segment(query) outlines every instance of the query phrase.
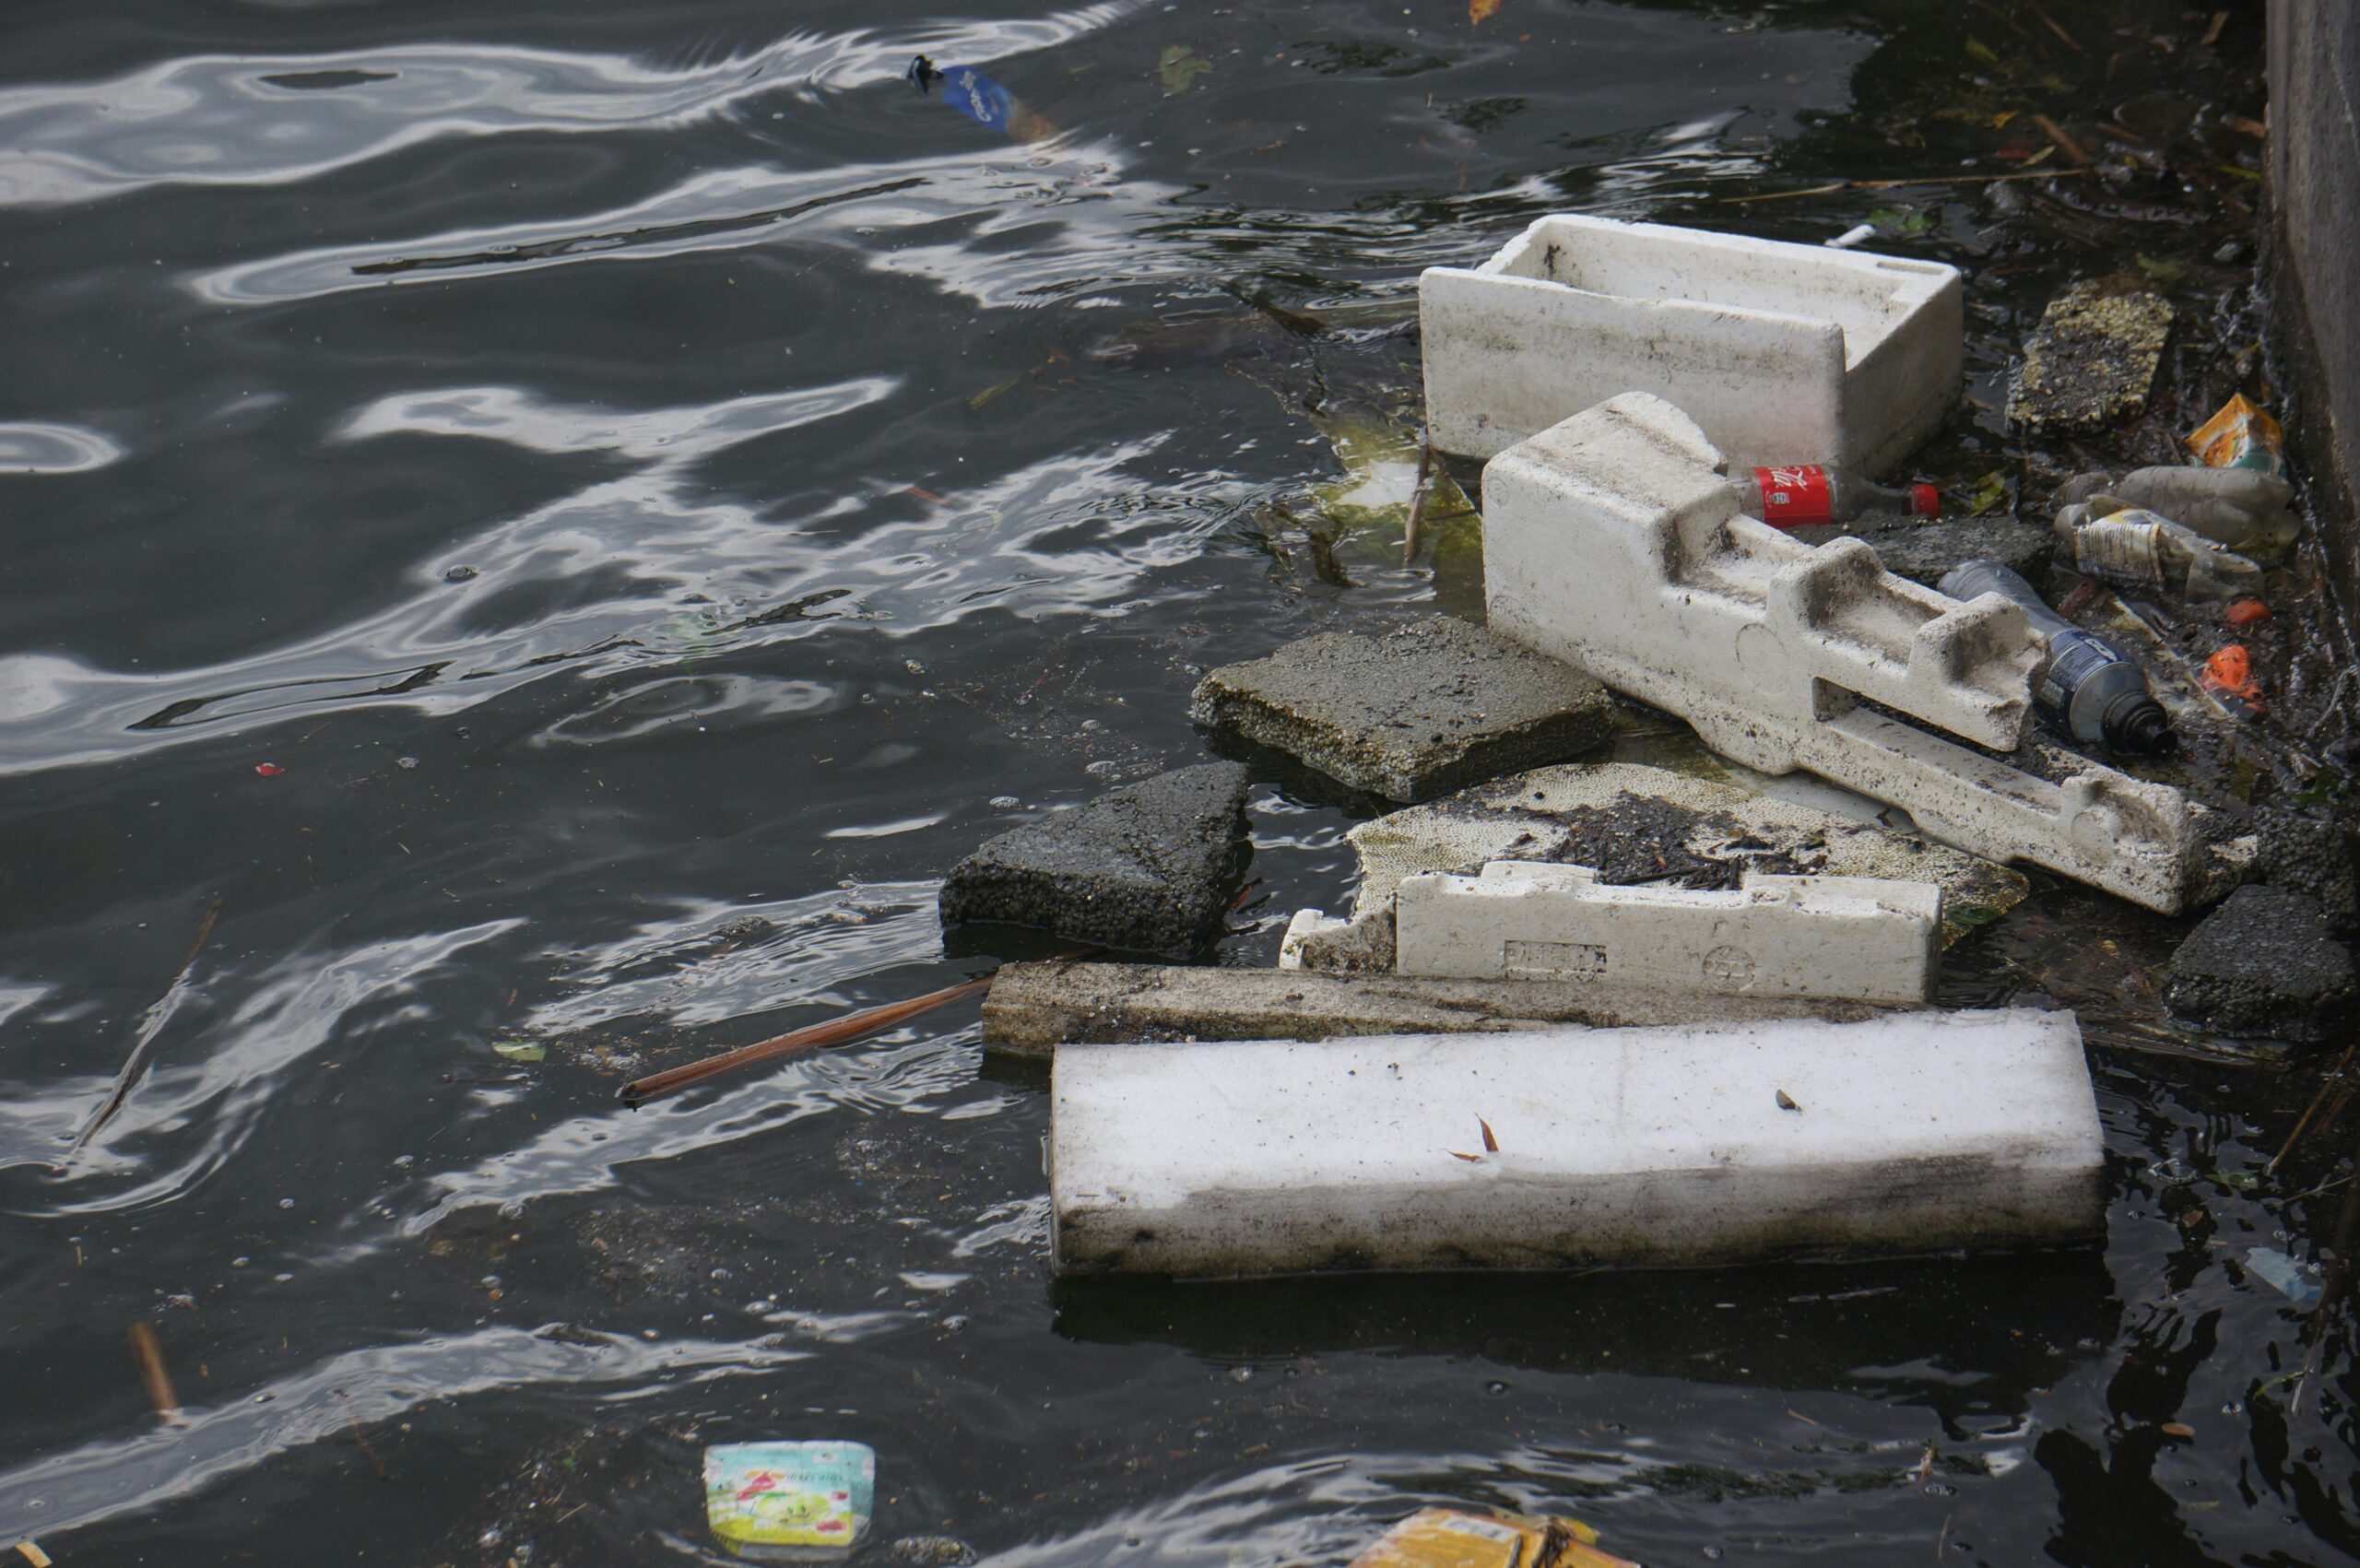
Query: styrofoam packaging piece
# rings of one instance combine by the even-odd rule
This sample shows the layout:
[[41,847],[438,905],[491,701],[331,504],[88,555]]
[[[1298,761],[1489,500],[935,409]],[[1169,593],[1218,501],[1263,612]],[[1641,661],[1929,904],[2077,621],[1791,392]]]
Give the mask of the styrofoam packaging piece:
[[1922,831],[1988,859],[2035,862],[2165,914],[2177,914],[2208,887],[2207,849],[2194,811],[2182,793],[2092,763],[2057,784],[1887,716],[1871,702],[2002,752],[2021,744],[2030,721],[2030,674],[2044,655],[2020,607],[1991,593],[1963,604],[1883,572],[1865,541],[1843,536],[1813,548],[1739,513],[1717,452],[1686,414],[1651,395],[1622,395],[1590,408],[1493,458],[1484,470],[1486,598],[1492,631],[1582,666],[1605,684],[1684,717],[1715,751],[1767,773],[1803,768],[1907,810]]
[[1579,981],[1641,985],[1701,994],[1825,997],[1910,1006],[1929,1001],[1938,967],[1942,891],[1932,883],[1884,878],[1748,874],[1737,890],[1605,885],[1587,867],[1512,861],[1491,863],[1479,877],[1428,873],[1406,878],[1397,894],[1397,972],[1411,976]]
[[1442,451],[1487,458],[1601,400],[1630,390],[1657,394],[1685,408],[1736,465],[1820,463],[1876,474],[1898,463],[1941,424],[1958,399],[1963,370],[1963,294],[1958,272],[1941,264],[1573,214],[1542,217],[1477,268],[1429,268],[1420,277],[1421,324],[1429,434]]
[[2077,1024],[2070,1012],[1904,1012],[1848,1025],[1809,1020],[1749,1024],[1244,1043],[1059,1046],[1053,1071],[1050,1149],[1054,1268],[1062,1275],[1110,1272],[1227,1276],[1318,1269],[1727,1264],[1786,1256],[1907,1252],[2071,1241],[2102,1232],[2101,1132]]

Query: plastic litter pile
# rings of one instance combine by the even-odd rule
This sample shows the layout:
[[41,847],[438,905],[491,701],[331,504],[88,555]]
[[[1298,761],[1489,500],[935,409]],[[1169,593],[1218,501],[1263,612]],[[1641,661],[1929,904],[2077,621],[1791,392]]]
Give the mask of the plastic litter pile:
[[[1735,1265],[1788,1257],[2083,1244],[2103,1232],[2103,1146],[2080,1028],[2071,1011],[1933,1007],[1945,949],[2024,897],[2026,865],[2172,917],[2206,911],[2174,966],[2170,1002],[2195,1028],[2295,1041],[2325,1037],[2353,998],[2353,869],[2335,825],[2296,814],[2253,820],[2153,776],[2197,701],[2256,723],[2270,705],[2244,648],[2231,642],[2165,693],[2139,658],[2000,560],[1965,558],[1914,582],[1845,529],[1879,519],[1940,529],[1934,487],[1880,483],[1956,410],[1963,366],[1960,279],[1950,267],[1866,253],[1565,215],[1541,218],[1479,267],[1430,269],[1420,287],[1429,441],[1444,455],[1480,460],[1487,628],[1435,619],[1371,637],[1330,632],[1205,675],[1190,711],[1225,760],[1137,784],[982,845],[946,879],[942,914],[962,942],[1018,951],[1017,928],[1081,947],[998,971],[984,1007],[987,1047],[1051,1065],[1051,1266],[1060,1275],[1241,1276],[1312,1270]],[[2053,499],[2057,561],[2100,583],[2213,607],[2231,630],[2268,621],[2267,584],[2298,533],[2278,425],[2241,396],[2189,438],[2189,465],[2079,475]],[[1298,913],[1274,972],[1194,965],[1241,896],[1246,789],[1266,780],[1357,808],[1362,889],[1349,914]],[[2076,291],[2053,305],[2029,346],[2010,413],[2026,430],[2079,430],[2144,405],[2171,315],[2159,302]],[[843,1550],[866,1524],[874,1461],[852,1444],[714,1450],[708,1473],[715,1533],[733,1549]],[[1387,1531],[1356,1566],[1614,1564],[1578,1522],[1425,1511]],[[1729,784],[1593,756],[1631,702],[1682,719],[1727,765]],[[1019,115],[956,72],[913,78],[992,124]],[[1454,483],[1429,454],[1417,483]]]

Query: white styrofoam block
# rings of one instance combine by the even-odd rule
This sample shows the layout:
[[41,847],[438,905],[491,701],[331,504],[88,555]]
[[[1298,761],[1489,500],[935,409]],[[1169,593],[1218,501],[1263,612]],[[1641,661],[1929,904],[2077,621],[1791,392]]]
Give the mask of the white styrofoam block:
[[1942,892],[1932,883],[1883,878],[1749,874],[1737,890],[1602,885],[1587,867],[1526,862],[1493,862],[1478,877],[1424,873],[1405,878],[1397,893],[1397,971],[1413,976],[1577,981],[1641,985],[1698,994],[1824,997],[1917,1007],[1929,1001],[1937,970]]
[[1495,456],[1484,468],[1486,600],[1493,631],[1580,666],[1606,684],[1685,718],[1714,750],[1767,773],[1803,768],[1908,811],[1922,831],[1989,859],[2036,862],[2165,914],[2177,913],[2206,886],[2205,840],[2185,795],[2090,762],[2057,784],[1896,721],[1871,702],[2002,752],[2021,744],[2030,726],[2030,678],[2044,652],[2020,608],[1991,594],[1965,604],[1884,572],[1866,542],[1841,536],[1815,548],[1738,512],[1735,493],[1716,471],[1721,457],[1692,419],[1651,395],[1621,395]]
[[1688,411],[1736,465],[1825,463],[1875,475],[1898,463],[1940,425],[1957,401],[1963,369],[1963,294],[1958,272],[1940,264],[1580,215],[1544,216],[1477,268],[1429,268],[1420,277],[1421,320],[1428,425],[1434,445],[1448,452],[1487,458],[1608,397],[1632,390],[1661,395]]
[[[1732,1025],[1187,1044],[1059,1045],[1052,1075],[1052,1244],[1056,1271],[1224,1276],[1339,1267],[1420,1268],[1738,1263],[1784,1256],[1903,1252],[2071,1241],[2100,1231],[2104,1213],[2101,1131],[2077,1025],[2070,1012],[1902,1012],[1851,1025],[1806,1020]],[[1500,1151],[1484,1153],[1480,1120],[1494,1130]]]

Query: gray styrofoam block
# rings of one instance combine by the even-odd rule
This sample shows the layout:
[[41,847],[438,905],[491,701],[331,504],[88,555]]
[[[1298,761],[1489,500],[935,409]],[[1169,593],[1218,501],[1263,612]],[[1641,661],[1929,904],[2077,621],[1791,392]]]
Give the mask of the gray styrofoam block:
[[[2103,1231],[2102,1137],[2078,1029],[2069,1012],[1903,1012],[1853,1024],[1808,1020],[1724,1025],[1224,1043],[1059,1045],[1052,1072],[1052,1249],[1056,1271],[1227,1276],[1343,1267],[1407,1269],[1739,1263],[1793,1254],[1910,1252],[2076,1240]],[[1485,1151],[1479,1118],[1496,1134],[1498,1152]]]
[[1487,458],[1605,398],[1634,390],[1678,403],[1739,466],[1819,462],[1876,474],[1896,464],[1942,423],[1958,398],[1963,369],[1963,303],[1959,273],[1939,264],[1584,215],[1541,217],[1477,268],[1429,268],[1420,277],[1421,324],[1429,432],[1441,450]]

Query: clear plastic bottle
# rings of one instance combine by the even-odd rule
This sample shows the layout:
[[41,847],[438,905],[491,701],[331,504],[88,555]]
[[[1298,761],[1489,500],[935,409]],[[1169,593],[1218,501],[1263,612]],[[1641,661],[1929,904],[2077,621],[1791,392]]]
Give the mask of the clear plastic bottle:
[[2058,513],[2053,528],[2080,571],[2120,584],[2163,590],[2191,601],[2224,600],[2257,591],[2263,574],[2261,566],[2160,513],[2120,505],[2117,498],[2099,496],[2085,503],[2068,505]]
[[1932,517],[1940,514],[1940,494],[1932,484],[1918,483],[1901,487],[1886,487],[1844,471],[1817,465],[1792,465],[1743,469],[1730,480],[1739,496],[1740,512],[1782,528],[1830,523],[1842,524],[1874,516]]

